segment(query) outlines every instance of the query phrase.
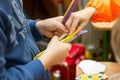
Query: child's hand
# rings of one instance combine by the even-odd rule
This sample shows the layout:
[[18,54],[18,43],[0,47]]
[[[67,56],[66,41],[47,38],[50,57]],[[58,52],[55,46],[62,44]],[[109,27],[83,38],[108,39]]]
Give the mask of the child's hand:
[[70,32],[69,31],[69,35],[73,33],[79,26],[81,30],[82,29],[86,26],[90,19],[96,11],[96,9],[92,7],[87,7],[89,8],[86,8],[80,11],[74,12],[72,13],[65,24],[65,25]]
[[61,22],[61,20],[64,18],[61,16],[57,17],[56,17],[43,20],[37,22],[36,24],[37,28],[41,34],[42,34],[47,37],[51,37],[50,38],[54,36],[55,35],[60,36],[64,33],[69,31],[67,29]]
[[55,36],[55,38],[54,36],[48,45],[47,49],[45,51],[39,58],[43,64],[45,68],[46,69],[51,66],[59,63],[63,61],[68,54],[71,47],[71,45],[67,43],[60,42],[57,36]]

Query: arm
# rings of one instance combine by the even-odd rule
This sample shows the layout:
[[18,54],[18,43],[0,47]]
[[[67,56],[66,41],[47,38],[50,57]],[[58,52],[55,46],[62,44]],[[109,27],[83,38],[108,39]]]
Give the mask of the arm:
[[[8,62],[6,56],[7,56],[6,52],[7,54],[6,48],[7,50],[7,37],[5,33],[4,35],[4,28],[1,26],[0,29],[0,80],[44,80],[46,72],[45,74],[45,70],[42,63],[38,60],[31,61],[30,63],[21,65],[17,65],[9,67],[7,66],[11,64]],[[0,23],[2,26],[2,22],[0,22]],[[9,54],[10,56],[10,51]]]
[[116,19],[120,13],[120,0],[90,0],[90,2],[87,2],[89,3],[85,6],[88,7],[93,7],[97,9],[96,13],[93,15],[91,20],[94,22],[110,22]]
[[[55,38],[51,41],[53,42],[50,42],[48,47],[42,56],[39,57],[41,58],[32,61],[28,63],[24,64],[20,63],[22,64],[14,64],[16,65],[9,67],[7,67],[5,66],[11,64],[7,61],[6,56],[7,39],[4,33],[0,27],[0,49],[1,47],[0,54],[0,80],[47,80],[46,77],[47,73],[46,75],[46,70],[51,66],[56,64],[64,60],[64,59],[68,54],[69,48],[70,50],[70,45],[65,43],[60,42],[58,38],[58,37]],[[9,56],[11,56],[10,54],[9,52]]]
[[118,0],[90,0],[86,6],[86,8],[80,11],[74,12],[73,12],[66,23],[67,28],[70,30],[69,34],[73,33],[76,29],[78,27],[80,27],[82,29],[86,26],[89,20],[91,20],[93,22],[110,22],[116,19],[120,13],[120,1]]
[[54,66],[52,65],[58,64],[64,61],[65,58],[68,54],[71,47],[71,45],[67,43],[60,42],[58,37],[56,36],[54,36],[48,45],[47,49],[46,49],[42,55],[38,58],[43,64],[45,69],[49,68],[49,66]]

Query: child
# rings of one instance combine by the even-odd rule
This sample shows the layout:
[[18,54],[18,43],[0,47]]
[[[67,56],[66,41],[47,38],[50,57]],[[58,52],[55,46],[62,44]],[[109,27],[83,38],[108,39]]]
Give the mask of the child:
[[90,20],[93,22],[109,22],[113,21],[119,16],[120,12],[120,0],[90,0],[87,4],[85,9],[75,12],[73,12],[69,18],[66,23],[67,28],[70,30],[69,35],[73,33],[76,29],[77,27],[81,27],[79,28],[83,29],[89,21]]
[[[22,0],[0,0],[0,80],[50,80],[50,78],[47,69],[51,66],[56,64],[59,63],[64,60],[64,59],[68,54],[71,45],[67,43],[63,43],[59,41],[58,37],[59,36],[65,32],[67,32],[68,31],[64,28],[66,27],[60,23],[61,17],[52,18],[44,20],[38,21],[40,20],[27,20],[24,15],[23,12]],[[38,48],[34,39],[38,40],[42,39],[42,36],[53,37],[53,38],[50,42],[47,48],[44,52],[38,59],[34,60],[33,59],[34,55],[35,56],[40,52]],[[38,32],[40,32],[42,35],[41,34],[40,36]],[[56,35],[58,35],[57,36],[53,36]],[[32,35],[31,33],[32,31]]]

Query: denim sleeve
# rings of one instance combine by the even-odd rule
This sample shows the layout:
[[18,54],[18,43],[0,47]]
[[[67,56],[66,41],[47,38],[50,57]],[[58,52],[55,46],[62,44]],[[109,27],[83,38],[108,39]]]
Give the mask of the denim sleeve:
[[26,64],[22,65],[18,65],[12,66],[8,68],[7,69],[5,65],[8,64],[6,60],[5,55],[7,44],[7,39],[4,33],[0,27],[0,80],[49,80],[50,78],[51,77],[47,76],[49,74],[47,70],[46,72],[43,66],[43,65],[40,60],[37,59],[30,62]]
[[38,31],[36,27],[36,22],[39,20],[34,20],[28,19],[27,21],[30,27],[32,34],[36,41],[43,40],[44,38],[45,37],[41,35]]

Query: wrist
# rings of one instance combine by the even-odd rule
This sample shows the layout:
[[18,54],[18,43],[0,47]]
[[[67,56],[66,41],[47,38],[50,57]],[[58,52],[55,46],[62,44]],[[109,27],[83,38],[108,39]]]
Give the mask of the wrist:
[[47,61],[45,57],[43,55],[45,54],[43,54],[38,58],[42,63],[43,65],[45,70],[48,68]]
[[45,54],[48,54],[51,52],[48,53],[48,51],[46,49],[40,56],[38,59],[42,62],[43,65],[45,70],[48,69],[51,64],[50,63],[49,56]]
[[41,20],[36,22],[36,27],[39,32],[39,34],[40,32],[42,36],[44,33],[43,26],[42,25],[43,21]]
[[93,7],[88,7],[84,9],[83,12],[84,12],[88,15],[86,16],[89,16],[89,18],[94,17],[92,16],[96,13],[97,9]]

